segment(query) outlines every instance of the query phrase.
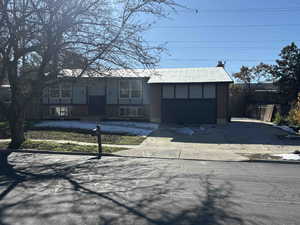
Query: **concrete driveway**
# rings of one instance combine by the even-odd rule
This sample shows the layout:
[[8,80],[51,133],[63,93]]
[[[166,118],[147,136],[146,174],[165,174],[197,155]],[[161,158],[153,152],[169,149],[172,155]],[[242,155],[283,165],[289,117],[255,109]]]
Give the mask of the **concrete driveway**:
[[196,132],[192,135],[182,134],[177,132],[177,127],[164,126],[150,135],[139,147],[130,150],[119,152],[119,155],[142,157],[155,157],[162,158],[185,159],[211,160],[234,161],[238,161],[247,160],[248,158],[241,155],[248,154],[255,154],[290,153],[296,150],[300,150],[300,140],[291,140],[280,138],[287,133],[269,124],[256,120],[239,118],[241,119],[233,119],[231,124],[225,125],[203,125],[191,128]]

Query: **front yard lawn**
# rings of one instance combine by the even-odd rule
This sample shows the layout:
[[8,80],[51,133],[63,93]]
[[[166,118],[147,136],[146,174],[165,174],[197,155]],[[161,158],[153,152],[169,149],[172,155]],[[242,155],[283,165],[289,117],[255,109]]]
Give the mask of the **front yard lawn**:
[[[22,145],[20,149],[31,149],[44,150],[60,152],[78,152],[93,153],[97,153],[98,151],[98,146],[82,145],[73,144],[69,143],[57,143],[53,142],[33,141],[25,141]],[[112,153],[117,151],[126,150],[126,148],[112,147],[103,146],[103,152],[106,153]],[[7,148],[9,143],[7,142],[3,142],[1,143],[0,144],[0,149],[5,149]]]
[[[97,142],[97,138],[93,136],[87,131],[76,129],[57,130],[53,129],[44,129],[38,130],[32,127],[32,123],[26,121],[25,126],[26,131],[25,135],[27,139],[35,139],[66,140],[82,142],[95,143]],[[115,134],[102,134],[101,136],[103,145],[104,144],[127,145],[138,145],[142,143],[146,138],[142,136],[127,135]],[[0,139],[10,138],[10,134],[9,127],[7,122],[0,122]]]
[[[26,132],[26,138],[30,139],[34,139],[67,140],[76,141],[80,142],[97,143],[97,139],[96,137],[89,134],[85,133],[62,131],[40,130],[30,130]],[[141,136],[130,136],[114,134],[102,134],[101,137],[102,143],[105,144],[127,145],[138,145],[142,143],[146,138]]]

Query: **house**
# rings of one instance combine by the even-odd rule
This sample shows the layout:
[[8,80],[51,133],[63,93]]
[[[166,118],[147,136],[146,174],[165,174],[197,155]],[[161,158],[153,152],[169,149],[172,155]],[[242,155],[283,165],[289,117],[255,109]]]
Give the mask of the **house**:
[[41,119],[56,119],[60,118],[67,119],[127,119],[165,123],[176,123],[180,124],[189,123],[227,123],[229,115],[229,84],[233,82],[228,74],[223,67],[213,67],[209,68],[190,68],[168,69],[157,69],[153,71],[143,70],[128,71],[124,70],[118,70],[115,75],[107,76],[89,76],[89,74],[85,74],[80,78],[72,79],[73,75],[79,72],[75,70],[64,70],[64,79],[58,84],[45,89],[41,101],[41,109],[38,116]]

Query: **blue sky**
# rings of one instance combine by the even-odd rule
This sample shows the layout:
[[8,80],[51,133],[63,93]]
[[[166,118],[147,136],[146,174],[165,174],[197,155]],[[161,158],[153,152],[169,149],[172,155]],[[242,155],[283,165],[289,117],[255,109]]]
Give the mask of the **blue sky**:
[[218,60],[226,60],[226,68],[229,73],[237,72],[242,65],[251,66],[256,65],[260,62],[273,63],[282,48],[293,41],[299,46],[300,44],[300,0],[253,0],[249,1],[239,0],[182,0],[177,2],[191,9],[179,9],[177,14],[172,13],[169,19],[160,19],[146,35],[144,38],[152,44],[159,44],[167,42],[168,54],[164,53],[160,64],[160,68],[183,67],[206,67],[215,66]]

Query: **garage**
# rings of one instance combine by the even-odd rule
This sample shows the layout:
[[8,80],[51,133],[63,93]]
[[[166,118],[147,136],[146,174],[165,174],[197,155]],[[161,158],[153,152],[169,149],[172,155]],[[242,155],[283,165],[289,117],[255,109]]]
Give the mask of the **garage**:
[[170,84],[164,84],[162,87],[162,123],[169,123],[184,124],[188,123],[203,124],[216,123],[216,112],[217,108],[216,95],[216,84],[178,84],[174,85]]
[[157,75],[151,76],[148,82],[150,85],[150,115],[151,121],[172,124],[226,124],[230,118],[229,109],[229,85],[234,82],[223,67],[217,66],[219,67],[197,68],[179,68],[161,69],[157,71]]

